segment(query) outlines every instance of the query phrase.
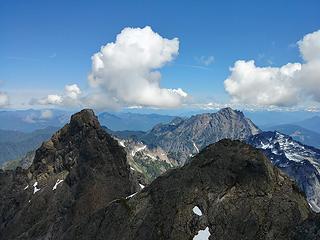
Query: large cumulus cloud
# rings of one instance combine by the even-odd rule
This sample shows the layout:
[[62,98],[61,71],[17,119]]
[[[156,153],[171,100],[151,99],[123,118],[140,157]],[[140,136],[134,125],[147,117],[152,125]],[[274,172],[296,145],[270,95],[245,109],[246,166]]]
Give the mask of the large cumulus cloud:
[[109,43],[102,47],[100,51],[92,56],[92,71],[89,77],[90,86],[102,97],[98,99],[94,95],[89,96],[87,100],[92,102],[101,98],[105,98],[109,103],[124,105],[135,105],[161,107],[174,107],[179,106],[187,95],[181,88],[173,89],[161,88],[160,84],[161,76],[159,69],[169,62],[173,60],[178,53],[179,47],[179,42],[177,38],[169,39],[163,38],[148,26],[143,28],[125,28],[117,36],[115,42]]
[[95,53],[92,57],[92,68],[88,77],[89,87],[84,93],[76,84],[66,85],[63,93],[59,94],[52,94],[40,99],[33,99],[30,103],[36,105],[80,106],[83,107],[92,107],[97,109],[129,107],[131,106],[169,107],[176,107],[181,105],[184,100],[189,95],[180,88],[173,89],[169,88],[163,88],[160,86],[161,76],[159,69],[171,61],[178,55],[179,45],[179,41],[177,38],[167,39],[154,32],[149,26],[142,28],[124,28],[117,36],[115,41],[102,46],[99,52]]
[[320,102],[320,30],[315,32],[308,34],[301,40],[297,42],[302,58],[306,61],[303,63],[289,63],[280,67],[256,67],[254,60],[246,61],[239,60],[235,62],[234,66],[230,69],[231,73],[229,77],[224,81],[225,89],[231,97],[233,102],[263,106],[293,106],[308,100]]

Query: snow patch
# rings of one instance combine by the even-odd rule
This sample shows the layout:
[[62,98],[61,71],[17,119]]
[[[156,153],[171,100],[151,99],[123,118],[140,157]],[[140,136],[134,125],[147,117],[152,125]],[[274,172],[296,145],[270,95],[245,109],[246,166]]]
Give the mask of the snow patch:
[[157,159],[156,157],[152,155],[147,153],[146,155],[152,159],[154,160],[158,160]]
[[192,141],[193,145],[197,152],[198,154],[199,152],[199,150],[194,141]]
[[132,197],[138,193],[136,192],[126,197],[126,199],[128,199]]
[[320,212],[320,208],[316,202],[315,200],[309,200],[308,203],[310,207],[314,212],[319,213]]
[[34,190],[33,194],[34,194],[39,191],[40,191],[40,188],[37,188],[38,182],[36,182],[33,184]]
[[56,190],[57,186],[64,181],[62,180],[57,179],[57,180],[53,188],[52,189],[52,190]]
[[141,188],[142,189],[146,188],[145,187],[144,185],[139,183],[139,185]]
[[203,215],[202,212],[198,206],[195,206],[193,209],[193,213],[199,216],[202,216]]
[[265,144],[261,141],[261,148],[263,149],[267,149],[271,147],[271,145],[269,143]]
[[123,147],[126,147],[124,143],[126,141],[119,141],[119,145]]
[[197,235],[194,236],[193,240],[209,240],[210,235],[211,235],[209,231],[209,228],[207,227],[206,226],[205,230],[199,230]]
[[136,149],[131,152],[131,155],[134,157],[136,153],[145,149],[146,147],[146,145],[144,145],[144,146],[136,148]]
[[29,185],[27,185],[24,189],[24,190],[28,189]]

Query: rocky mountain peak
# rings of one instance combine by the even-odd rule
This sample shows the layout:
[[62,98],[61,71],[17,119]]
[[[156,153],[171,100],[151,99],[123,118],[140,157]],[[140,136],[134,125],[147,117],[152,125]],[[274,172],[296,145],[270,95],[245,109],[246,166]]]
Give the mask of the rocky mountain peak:
[[100,127],[100,124],[97,117],[95,115],[93,110],[91,109],[84,109],[79,112],[71,116],[70,125],[73,128],[81,128],[86,126],[87,127],[92,127],[96,129]]
[[234,110],[228,107],[222,109],[216,113],[207,113],[195,115],[188,118],[166,124],[162,124],[157,126],[144,136],[142,136],[142,140],[146,143],[152,146],[159,146],[171,154],[180,164],[184,164],[187,159],[196,154],[203,148],[224,138],[244,140],[260,132],[260,130],[250,119],[246,118],[241,111]]
[[229,107],[224,108],[221,109],[216,113],[220,114],[228,116],[228,115],[230,116],[234,116],[236,115],[240,117],[244,117],[244,116],[243,112],[236,110],[233,109]]
[[262,239],[292,239],[291,235],[300,224],[311,214],[306,201],[301,193],[291,180],[273,166],[261,152],[239,141],[222,140],[205,148],[197,155],[191,159],[191,162],[180,168],[169,172],[156,179],[148,186],[131,198],[116,201],[93,215],[86,221],[70,230],[67,234],[80,240],[95,238],[102,239],[107,235],[110,240],[123,239],[173,239],[177,240],[190,239],[200,239],[201,232],[206,231],[207,237],[202,239]]
[[101,127],[93,111],[86,109],[73,115],[69,123],[53,135],[49,141],[44,142],[36,152],[33,163],[28,170],[19,170],[0,173],[0,216],[0,239],[59,239],[64,230],[115,199],[127,196],[141,189],[130,170],[124,149]]

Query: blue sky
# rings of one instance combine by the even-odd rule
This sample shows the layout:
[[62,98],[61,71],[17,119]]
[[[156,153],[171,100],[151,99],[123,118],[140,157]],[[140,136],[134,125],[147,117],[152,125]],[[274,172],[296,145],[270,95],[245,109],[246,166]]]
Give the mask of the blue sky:
[[[88,75],[91,71],[91,58],[102,46],[115,41],[116,36],[126,27],[139,28],[149,27],[164,38],[171,39],[177,37],[179,41],[179,55],[160,69],[162,76],[160,84],[164,88],[180,88],[193,98],[188,100],[188,104],[214,102],[227,103],[231,100],[224,87],[224,81],[230,74],[229,68],[238,60],[255,60],[256,66],[269,66],[278,67],[291,62],[303,62],[298,47],[294,44],[306,35],[320,29],[320,1],[258,1],[64,1],[37,1],[33,0],[23,1],[10,0],[0,2],[0,69],[1,91],[9,95],[11,108],[29,106],[29,99],[44,97],[49,94],[59,94],[67,84],[77,84],[84,93],[88,87]],[[214,59],[206,64],[201,60]]]

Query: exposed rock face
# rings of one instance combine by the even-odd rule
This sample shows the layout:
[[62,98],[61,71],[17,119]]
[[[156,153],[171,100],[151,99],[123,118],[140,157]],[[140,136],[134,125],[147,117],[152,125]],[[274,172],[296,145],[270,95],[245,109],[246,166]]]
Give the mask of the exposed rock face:
[[140,187],[131,174],[124,149],[102,129],[92,110],[83,110],[71,117],[71,121],[46,142],[37,150],[33,163],[29,169],[25,170],[19,168],[15,171],[0,171],[0,239],[61,239],[70,226],[76,224],[88,215],[105,206],[110,202],[116,199],[127,196],[137,191]]
[[29,152],[23,157],[21,159],[19,163],[19,164],[23,169],[27,169],[32,165],[35,155],[35,151],[31,151]]
[[272,162],[276,166],[292,178],[306,195],[311,208],[316,212],[320,212],[320,150],[309,146],[304,145],[292,139],[291,137],[278,132],[264,132],[248,138],[248,143],[257,148],[260,148],[264,153]]
[[147,134],[140,138],[151,147],[154,146],[158,146],[165,150],[171,157],[179,161],[182,166],[187,159],[196,154],[203,148],[213,143],[225,138],[232,139],[238,139],[243,140],[260,132],[260,130],[252,123],[250,119],[246,118],[242,112],[233,110],[230,108],[225,108],[215,113],[207,113],[193,116],[187,119],[177,118],[168,124],[160,124],[156,126]]
[[130,198],[125,198],[114,201],[104,208],[85,219],[78,225],[69,229],[63,239],[108,239],[112,240],[137,239],[141,240],[166,239],[184,240],[191,239],[202,230],[213,239],[232,239],[290,239],[295,232],[295,228],[308,218],[310,211],[307,203],[302,194],[291,180],[274,167],[266,157],[259,151],[239,141],[223,140],[206,148],[189,163],[179,169],[174,169],[159,177],[140,192]]
[[146,182],[150,182],[165,172],[170,169],[178,166],[178,162],[173,159],[171,159],[165,151],[159,147],[150,148],[146,145],[141,142],[130,139],[120,139],[116,138],[121,146],[123,146],[127,154],[127,159],[132,171],[136,171],[143,175]]

